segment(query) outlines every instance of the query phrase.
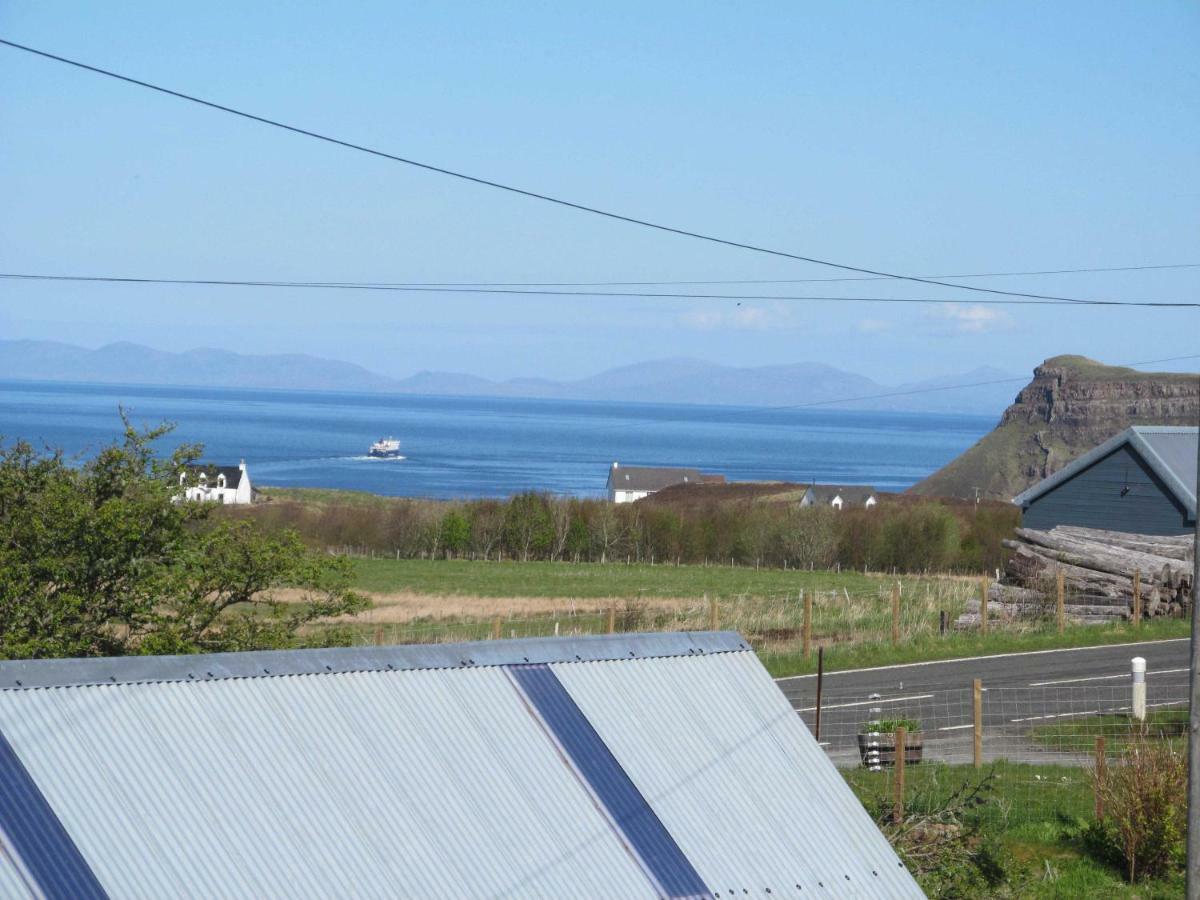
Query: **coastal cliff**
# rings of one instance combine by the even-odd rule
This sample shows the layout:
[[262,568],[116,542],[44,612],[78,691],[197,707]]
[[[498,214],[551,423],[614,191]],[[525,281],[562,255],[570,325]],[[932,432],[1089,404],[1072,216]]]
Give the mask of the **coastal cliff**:
[[1035,369],[1033,378],[1003,414],[996,428],[955,460],[911,488],[912,493],[970,499],[976,497],[1006,500],[1067,464],[1072,459],[1133,424],[1196,425],[1200,409],[1200,383],[1195,375],[1174,373],[1148,373],[1126,368],[1107,366],[1084,357],[1067,355],[1049,359]]

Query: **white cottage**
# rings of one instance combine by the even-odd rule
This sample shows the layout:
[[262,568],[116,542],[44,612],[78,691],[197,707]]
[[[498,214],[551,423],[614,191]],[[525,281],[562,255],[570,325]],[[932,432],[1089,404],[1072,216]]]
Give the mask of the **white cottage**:
[[179,483],[184,489],[183,498],[190,501],[207,502],[215,502],[223,504],[248,504],[252,502],[254,493],[244,460],[237,466],[194,465],[179,474]]
[[877,504],[876,491],[870,486],[851,486],[819,485],[813,484],[808,487],[800,501],[800,507],[822,506],[837,509],[854,507],[871,508]]
[[615,503],[633,502],[668,487],[683,484],[723,483],[724,476],[703,473],[695,469],[685,468],[622,466],[617,462],[612,462],[607,483],[608,500]]

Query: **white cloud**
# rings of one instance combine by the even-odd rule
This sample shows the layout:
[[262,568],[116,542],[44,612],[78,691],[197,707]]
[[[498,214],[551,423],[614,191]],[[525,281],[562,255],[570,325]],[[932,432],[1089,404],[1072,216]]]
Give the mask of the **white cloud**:
[[870,334],[877,334],[890,331],[893,327],[892,323],[882,319],[870,318],[866,318],[858,321],[856,325],[857,330],[863,333]]
[[929,313],[930,317],[943,321],[948,327],[949,333],[960,334],[978,334],[1003,329],[1012,325],[1012,317],[1002,310],[977,304],[947,304],[935,308]]
[[761,330],[780,323],[786,316],[785,310],[739,304],[735,307],[719,309],[701,308],[690,310],[680,315],[677,320],[686,327],[698,330],[710,331],[717,330]]

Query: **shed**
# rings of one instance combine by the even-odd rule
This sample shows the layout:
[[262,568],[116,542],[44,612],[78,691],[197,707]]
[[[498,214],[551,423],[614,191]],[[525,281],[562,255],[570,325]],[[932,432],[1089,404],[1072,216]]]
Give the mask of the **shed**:
[[0,886],[6,896],[89,897],[701,897],[922,896],[918,886],[745,642],[734,633],[711,632],[89,660],[0,662]]
[[1013,502],[1022,508],[1024,527],[1045,530],[1062,524],[1140,534],[1179,535],[1194,531],[1196,519],[1197,428],[1158,426],[1132,426],[1079,457],[1014,498]]

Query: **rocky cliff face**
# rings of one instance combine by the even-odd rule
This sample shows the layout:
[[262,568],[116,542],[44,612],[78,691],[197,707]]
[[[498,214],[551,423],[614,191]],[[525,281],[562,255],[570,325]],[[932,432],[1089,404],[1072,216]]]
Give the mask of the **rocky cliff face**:
[[992,499],[1008,499],[1116,433],[1133,424],[1196,425],[1200,412],[1200,382],[1195,375],[1168,373],[1146,373],[1127,368],[1109,367],[1081,356],[1060,356],[1048,360],[1034,370],[1034,377],[1002,415],[999,426],[961,456],[911,489],[914,493],[971,498],[978,488],[980,496]]

